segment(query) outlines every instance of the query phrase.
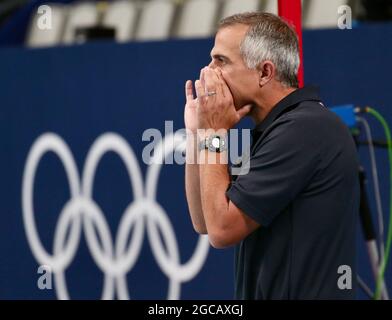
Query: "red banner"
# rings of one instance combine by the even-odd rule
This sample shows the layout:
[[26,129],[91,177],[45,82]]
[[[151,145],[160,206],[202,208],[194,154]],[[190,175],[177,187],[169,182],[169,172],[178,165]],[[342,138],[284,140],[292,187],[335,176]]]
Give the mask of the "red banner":
[[303,60],[302,32],[302,9],[301,0],[278,0],[278,9],[279,15],[294,26],[298,35],[299,40],[300,54],[300,61],[301,61],[298,74],[299,85],[301,88],[304,84]]

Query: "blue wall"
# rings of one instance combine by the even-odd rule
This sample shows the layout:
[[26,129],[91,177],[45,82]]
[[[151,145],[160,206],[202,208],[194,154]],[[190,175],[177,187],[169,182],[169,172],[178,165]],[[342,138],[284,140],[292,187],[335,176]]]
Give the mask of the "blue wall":
[[[137,156],[144,175],[146,170],[141,158],[142,149],[147,143],[140,138],[146,128],[157,128],[164,131],[164,120],[173,120],[175,129],[183,128],[184,80],[198,78],[199,69],[208,63],[210,51],[213,41],[205,40],[118,44],[104,43],[36,50],[17,48],[0,49],[0,178],[0,298],[33,299],[56,298],[55,290],[37,290],[37,264],[28,245],[22,220],[21,199],[22,176],[28,152],[36,138],[45,132],[55,132],[65,140],[71,149],[81,173],[88,150],[94,141],[103,132],[114,131],[126,138]],[[391,84],[392,28],[391,24],[366,26],[351,30],[335,30],[307,31],[304,35],[305,82],[320,85],[323,100],[330,106],[348,103],[375,106],[392,124],[392,111],[389,107],[392,96]],[[46,249],[52,253],[54,231],[60,211],[69,197],[68,187],[62,165],[53,154],[47,153],[38,167],[34,192],[35,214],[38,231]],[[165,166],[160,175],[157,200],[164,208],[175,228],[182,264],[191,257],[198,238],[192,230],[186,207],[183,176],[184,166]],[[116,155],[106,154],[99,165],[94,186],[94,198],[103,210],[114,238],[123,211],[134,198],[124,166]],[[221,251],[210,249],[206,263],[196,278],[181,285],[181,299],[233,298],[233,254],[231,249]],[[128,286],[133,299],[166,298],[168,281],[156,263],[145,235],[142,253],[128,277]],[[82,235],[78,251],[66,273],[67,284],[72,298],[100,298],[103,275],[93,260]],[[388,192],[388,177],[387,154],[383,149],[376,153],[380,169],[385,222],[387,226]],[[358,231],[359,272],[368,283],[373,285],[364,244]],[[369,118],[375,137],[383,138],[383,133],[378,123]],[[369,168],[367,150],[360,148],[361,161]],[[388,289],[392,292],[391,272],[387,272]],[[374,193],[369,189],[371,200]]]

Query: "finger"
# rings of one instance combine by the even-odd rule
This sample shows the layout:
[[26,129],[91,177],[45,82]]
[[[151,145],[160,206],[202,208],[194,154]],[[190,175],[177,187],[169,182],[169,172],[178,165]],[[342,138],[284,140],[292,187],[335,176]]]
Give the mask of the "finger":
[[221,94],[224,96],[222,97],[226,97],[230,96],[226,89],[227,85],[225,81],[222,77],[220,73],[219,68],[213,70],[215,74],[216,80],[217,85],[220,91],[220,95]]
[[226,97],[229,96],[231,96],[231,92],[224,77],[221,69],[219,68],[217,68],[216,72],[220,82],[222,86],[223,95]]
[[192,81],[191,80],[187,80],[185,85],[185,89],[186,101],[189,102],[189,101],[194,99],[193,89],[192,85]]
[[199,78],[201,82],[201,84],[203,87],[204,89],[205,87],[205,81],[204,72],[205,68],[203,68],[200,70],[200,74]]
[[245,116],[251,111],[252,107],[252,105],[250,104],[244,106],[238,110],[237,109],[237,114],[239,117],[239,119],[241,119]]
[[203,86],[202,85],[200,80],[196,80],[195,82],[195,86],[196,94],[197,98],[200,99],[205,96],[205,91]]
[[205,83],[206,93],[213,92],[219,93],[220,95],[220,89],[218,85],[218,79],[215,73],[212,69],[208,68],[206,68],[204,74],[205,79]]

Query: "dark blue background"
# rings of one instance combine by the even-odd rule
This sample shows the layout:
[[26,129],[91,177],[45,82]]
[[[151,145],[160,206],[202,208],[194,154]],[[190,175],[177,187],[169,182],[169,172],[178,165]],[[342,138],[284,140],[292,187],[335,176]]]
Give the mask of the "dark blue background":
[[[184,82],[188,79],[197,79],[200,68],[209,63],[209,54],[213,41],[205,40],[118,44],[99,43],[80,46],[43,49],[4,48],[0,50],[0,235],[0,298],[33,299],[55,298],[55,290],[37,290],[38,266],[28,246],[22,221],[21,202],[21,181],[27,154],[34,140],[47,130],[58,134],[69,144],[81,172],[88,151],[94,140],[103,132],[114,131],[126,138],[136,153],[144,174],[146,168],[141,159],[142,148],[148,143],[141,140],[143,131],[148,128],[159,128],[163,133],[165,120],[173,120],[175,129],[183,128]],[[322,98],[329,106],[349,103],[375,106],[392,124],[392,111],[389,107],[392,97],[391,83],[392,25],[363,26],[353,30],[306,31],[304,35],[305,82],[320,85]],[[36,177],[34,198],[37,226],[42,240],[47,250],[52,251],[54,230],[60,210],[69,197],[68,186],[62,165],[53,154],[46,154],[40,163]],[[160,176],[158,191],[158,201],[165,209],[175,229],[182,262],[188,261],[193,252],[198,237],[193,231],[186,207],[184,188],[184,166],[165,166]],[[118,156],[106,154],[99,165],[95,183],[94,198],[101,207],[115,236],[121,215],[133,196],[124,166]],[[182,285],[181,299],[233,298],[233,249],[219,250],[211,249],[206,264],[196,278]],[[166,298],[168,281],[154,260],[145,235],[143,251],[134,269],[128,275],[130,292],[134,299]],[[67,284],[72,298],[99,298],[102,290],[102,273],[95,264],[82,238],[77,255],[66,273]],[[388,164],[386,151],[381,150],[377,152],[386,227],[388,222]],[[358,227],[359,273],[373,287],[369,265],[361,233]],[[369,117],[375,137],[384,138],[379,124]],[[368,154],[366,148],[360,148],[361,161],[369,168]],[[391,272],[387,272],[387,281],[392,292]],[[369,196],[373,201],[373,193],[369,187]]]

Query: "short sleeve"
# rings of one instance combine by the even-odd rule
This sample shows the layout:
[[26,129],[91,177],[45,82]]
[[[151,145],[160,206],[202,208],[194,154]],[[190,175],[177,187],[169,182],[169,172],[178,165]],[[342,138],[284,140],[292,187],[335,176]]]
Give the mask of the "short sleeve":
[[262,226],[268,226],[298,195],[310,182],[317,169],[319,161],[319,145],[314,123],[308,119],[291,118],[282,116],[268,128],[261,142],[257,144],[255,150],[250,158],[250,165],[248,174],[238,176],[226,192],[227,197],[246,214]]

